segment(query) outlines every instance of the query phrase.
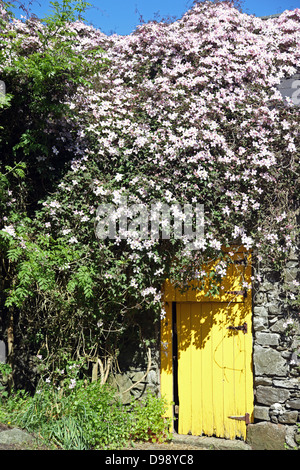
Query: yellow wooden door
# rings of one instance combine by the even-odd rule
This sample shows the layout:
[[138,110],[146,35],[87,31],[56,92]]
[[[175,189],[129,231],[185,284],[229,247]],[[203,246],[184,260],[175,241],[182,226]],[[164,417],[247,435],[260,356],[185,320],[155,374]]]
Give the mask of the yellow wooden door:
[[[178,434],[211,435],[233,439],[237,437],[246,438],[246,420],[252,421],[253,415],[252,337],[251,289],[247,291],[247,295],[241,295],[245,281],[250,285],[251,270],[249,265],[232,265],[224,282],[226,289],[219,295],[206,301],[201,293],[190,292],[182,296],[167,283],[165,291],[166,305],[166,315],[161,324],[161,391],[170,403],[174,398],[174,388],[178,388]],[[170,405],[167,416],[174,416],[174,407]],[[174,337],[176,337],[176,351],[174,351]],[[175,365],[176,367],[176,384],[174,383]]]

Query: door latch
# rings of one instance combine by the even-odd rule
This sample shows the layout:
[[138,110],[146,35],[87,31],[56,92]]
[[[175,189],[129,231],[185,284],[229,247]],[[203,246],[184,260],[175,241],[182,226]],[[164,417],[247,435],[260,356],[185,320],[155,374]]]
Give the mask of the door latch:
[[232,326],[227,327],[227,329],[234,330],[239,330],[243,331],[243,332],[245,335],[248,331],[247,323],[245,321],[244,324],[239,326],[235,326],[231,325]]

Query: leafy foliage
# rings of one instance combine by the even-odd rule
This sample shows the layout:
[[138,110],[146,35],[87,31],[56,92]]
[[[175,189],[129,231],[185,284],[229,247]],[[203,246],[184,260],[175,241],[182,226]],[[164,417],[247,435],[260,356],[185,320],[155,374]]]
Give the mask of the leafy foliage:
[[110,386],[78,379],[81,365],[73,362],[68,365],[65,370],[57,370],[57,376],[58,380],[51,379],[41,380],[34,396],[19,392],[8,397],[0,398],[0,416],[2,421],[9,421],[13,424],[21,427],[42,437],[46,443],[50,442],[65,450],[114,449],[123,448],[129,441],[154,439],[163,441],[169,436],[168,431],[169,421],[162,417],[166,408],[166,401],[149,394],[144,401],[138,403],[134,402],[128,407],[123,406],[119,395]]
[[[1,298],[5,326],[12,311],[16,328],[15,337],[33,355],[41,353],[53,371],[72,357],[118,357],[121,348],[135,341],[141,346],[156,340],[153,325],[161,316],[161,285],[168,276],[184,287],[196,276],[200,290],[209,275],[211,295],[215,293],[231,259],[222,252],[222,247],[241,244],[252,251],[257,262],[271,262],[280,272],[291,250],[297,250],[299,185],[299,113],[291,102],[285,105],[276,87],[282,77],[294,74],[299,64],[299,10],[286,11],[279,17],[265,21],[241,13],[228,2],[199,2],[177,22],[144,24],[128,37],[107,36],[81,20],[86,3],[64,0],[61,4],[53,1],[53,15],[39,22],[34,16],[23,21],[14,19],[5,7],[1,11],[0,73],[8,92],[0,111],[0,179],[2,283]],[[121,232],[113,239],[99,240],[96,235],[98,206],[112,203],[114,216],[126,215],[134,221],[133,204],[147,211],[157,200],[161,205],[204,203],[205,235],[194,252],[188,249],[187,239],[139,238]],[[202,265],[216,259],[221,261],[214,270],[203,270]]]

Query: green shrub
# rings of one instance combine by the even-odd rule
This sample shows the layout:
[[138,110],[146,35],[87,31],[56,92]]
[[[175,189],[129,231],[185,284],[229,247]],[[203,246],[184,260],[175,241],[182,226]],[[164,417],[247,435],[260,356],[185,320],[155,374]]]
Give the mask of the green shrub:
[[133,402],[131,410],[132,418],[132,423],[131,436],[132,440],[137,440],[158,442],[162,442],[171,437],[169,432],[171,420],[163,417],[166,410],[166,402],[163,398],[159,398],[149,392],[148,392],[144,400]]
[[118,449],[124,447],[129,441],[140,440],[164,441],[168,436],[169,422],[162,417],[165,411],[165,401],[148,393],[142,402],[134,401],[128,406],[123,406],[119,394],[107,384],[102,385],[98,382],[89,382],[67,377],[65,381],[61,381],[62,385],[57,387],[57,383],[42,380],[33,397],[19,391],[2,400],[0,411],[0,420],[8,422],[41,436],[48,443],[52,443],[65,450],[104,449]]

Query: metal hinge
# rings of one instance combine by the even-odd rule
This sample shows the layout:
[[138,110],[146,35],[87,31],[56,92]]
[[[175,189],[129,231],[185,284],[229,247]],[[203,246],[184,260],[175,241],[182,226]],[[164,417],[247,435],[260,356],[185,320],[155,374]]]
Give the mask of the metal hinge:
[[228,416],[228,418],[237,420],[241,421],[245,421],[246,424],[250,424],[250,415],[251,414],[247,413],[246,412],[244,416]]
[[232,326],[227,327],[227,329],[234,330],[239,330],[243,331],[243,332],[245,335],[248,331],[247,323],[245,321],[244,324],[239,326],[235,326],[231,325]]
[[247,264],[247,259],[245,258],[241,259],[235,260],[232,262],[237,265],[242,265],[246,266]]

